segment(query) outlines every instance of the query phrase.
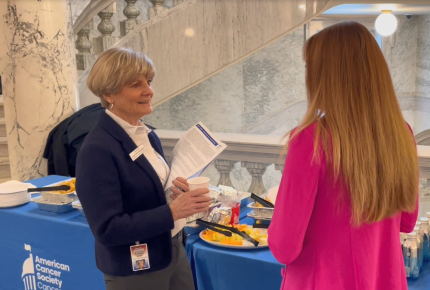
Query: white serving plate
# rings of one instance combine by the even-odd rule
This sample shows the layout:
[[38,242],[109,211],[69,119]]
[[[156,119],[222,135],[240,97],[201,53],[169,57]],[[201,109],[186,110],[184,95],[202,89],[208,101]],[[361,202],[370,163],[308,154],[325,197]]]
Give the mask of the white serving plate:
[[31,195],[27,190],[29,188],[35,188],[35,185],[19,182],[20,181],[11,180],[0,185],[0,208],[6,208],[19,206],[27,203],[30,201]]
[[23,192],[27,192],[28,187],[29,188],[35,188],[37,187],[30,183],[24,183],[19,181],[13,180],[11,180],[0,184],[0,195],[6,195],[15,194]]
[[4,201],[0,201],[0,208],[8,208],[15,207],[26,204],[26,203],[30,202],[30,198],[23,198],[20,200]]
[[222,244],[217,242],[209,241],[203,238],[203,234],[205,231],[205,230],[201,232],[200,232],[199,236],[203,241],[207,243],[218,247],[234,249],[241,250],[248,250],[263,249],[268,247],[268,245],[264,245],[255,247],[253,244],[248,241],[244,240],[242,246],[234,245],[230,245]]

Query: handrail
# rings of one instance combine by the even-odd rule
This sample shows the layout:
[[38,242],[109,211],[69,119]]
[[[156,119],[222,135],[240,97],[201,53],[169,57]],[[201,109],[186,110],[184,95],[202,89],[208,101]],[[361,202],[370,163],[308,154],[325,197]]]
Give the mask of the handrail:
[[[285,143],[285,142],[281,136],[257,135],[247,134],[225,133],[212,133],[218,138],[229,146],[219,155],[218,159],[234,161],[238,162],[243,161],[273,164],[283,164],[283,160],[280,155]],[[186,131],[168,130],[155,130],[162,143],[164,152],[166,156],[170,156],[177,142]]]
[[111,4],[115,2],[117,0],[92,0],[82,12],[78,17],[73,25],[73,30],[74,34],[76,34],[82,29],[83,29],[86,24],[101,11]]

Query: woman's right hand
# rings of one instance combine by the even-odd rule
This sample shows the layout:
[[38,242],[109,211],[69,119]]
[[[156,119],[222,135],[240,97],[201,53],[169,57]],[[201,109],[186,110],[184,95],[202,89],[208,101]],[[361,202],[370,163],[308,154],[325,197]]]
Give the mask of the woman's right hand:
[[207,189],[197,189],[195,190],[189,191],[178,196],[170,205],[170,209],[171,209],[174,221],[184,218],[189,217],[197,213],[204,212],[208,210],[213,200],[208,196],[209,190]]

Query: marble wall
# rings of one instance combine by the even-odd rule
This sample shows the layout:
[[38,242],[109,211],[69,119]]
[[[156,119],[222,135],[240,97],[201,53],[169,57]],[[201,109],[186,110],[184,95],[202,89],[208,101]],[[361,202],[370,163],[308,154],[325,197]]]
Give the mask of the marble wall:
[[420,16],[418,20],[418,26],[417,49],[416,77],[416,91],[417,95],[426,97],[430,97],[430,15],[426,16]]
[[305,67],[302,58],[302,49],[304,41],[304,28],[299,28],[271,45],[259,51],[242,61],[224,70],[212,77],[170,100],[156,107],[152,115],[145,117],[145,122],[161,129],[178,130],[186,130],[199,121],[203,122],[209,129],[215,132],[240,133],[254,133],[253,126],[275,113],[281,108],[288,106],[297,101],[306,99],[306,92],[304,82]]
[[409,20],[404,17],[398,16],[398,28],[394,35],[383,39],[383,46],[387,46],[385,49],[391,49],[390,54],[386,55],[387,61],[389,65],[395,90],[398,95],[406,94],[415,92],[416,74],[417,50],[418,26],[418,17],[414,17]]
[[62,120],[74,112],[77,103],[75,53],[72,29],[70,19],[70,0],[11,0],[9,1],[0,1],[1,18],[0,23],[0,75],[2,75],[5,113],[12,178],[19,180],[28,180],[46,175],[46,164],[43,163],[42,154],[49,132]]
[[397,30],[393,36],[384,38],[383,43],[383,50],[390,68],[394,86],[400,102],[402,106],[402,99],[406,98],[413,97],[413,104],[406,108],[402,108],[403,113],[406,120],[412,127],[415,134],[419,133],[430,128],[430,112],[426,100],[421,97],[430,97],[430,15],[415,16],[409,20],[404,17],[398,17],[399,24]]

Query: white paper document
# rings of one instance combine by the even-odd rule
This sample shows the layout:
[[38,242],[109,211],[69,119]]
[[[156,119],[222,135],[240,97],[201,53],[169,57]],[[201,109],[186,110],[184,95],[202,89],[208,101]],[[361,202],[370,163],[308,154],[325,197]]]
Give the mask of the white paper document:
[[[225,143],[223,143],[217,138],[200,122],[185,133],[180,139],[173,149],[171,169],[170,174],[165,186],[165,190],[167,193],[172,185],[172,181],[178,177],[182,177],[187,179],[199,176],[215,159],[227,146]],[[172,236],[175,236],[185,225],[185,219],[182,219],[175,222],[175,227],[172,231]]]

